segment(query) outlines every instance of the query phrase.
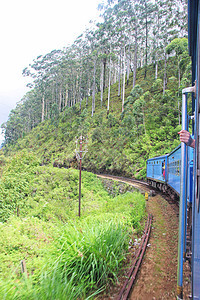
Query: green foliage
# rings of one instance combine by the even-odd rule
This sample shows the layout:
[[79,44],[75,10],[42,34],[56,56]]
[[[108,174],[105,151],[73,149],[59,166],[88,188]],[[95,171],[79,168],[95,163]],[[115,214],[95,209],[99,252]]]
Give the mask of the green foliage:
[[[123,223],[117,222],[109,218],[102,217],[96,218],[90,218],[79,222],[75,225],[69,224],[57,229],[53,235],[58,237],[57,238],[49,251],[46,245],[44,254],[47,258],[42,260],[43,264],[43,270],[39,277],[34,274],[28,278],[22,276],[20,280],[18,275],[14,275],[15,282],[12,280],[6,283],[3,279],[0,284],[2,296],[6,299],[26,299],[27,296],[31,299],[73,299],[82,298],[87,299],[92,291],[99,292],[110,281],[117,278],[117,273],[125,257],[128,246],[128,230],[124,227]],[[46,259],[46,266],[44,264]]]
[[186,52],[187,52],[188,46],[188,40],[185,38],[175,38],[175,39],[171,41],[171,43],[166,47],[166,51],[169,55],[172,51],[175,51],[177,56],[178,56]]
[[[37,159],[33,154],[23,151],[8,161],[3,168],[2,179],[9,177],[12,183],[8,188],[8,181],[1,185],[1,191],[5,196],[1,203],[7,203],[6,192],[9,187],[9,199],[17,199],[16,203],[20,206],[20,215],[12,214],[12,207],[4,223],[0,223],[0,256],[1,260],[0,267],[0,294],[3,299],[13,300],[18,299],[76,299],[81,298],[88,299],[101,291],[109,282],[117,279],[118,272],[127,253],[130,234],[140,233],[143,228],[143,220],[145,213],[145,199],[141,194],[128,192],[112,198],[104,188],[101,180],[91,173],[83,172],[82,181],[81,218],[77,218],[78,208],[78,171],[71,169],[61,169],[48,166],[40,166]],[[25,259],[28,277],[20,272],[20,261]],[[25,185],[21,198],[18,198],[18,188],[15,188],[14,183],[21,188]]]
[[21,152],[23,153],[19,153],[10,159],[10,160],[3,169],[3,173],[0,180],[0,221],[4,221],[8,219],[11,214],[15,214],[19,216],[21,210],[28,208],[27,203],[27,198],[29,193],[30,187],[30,182],[34,175],[35,169],[39,164],[38,160],[35,155],[33,155],[25,151]]

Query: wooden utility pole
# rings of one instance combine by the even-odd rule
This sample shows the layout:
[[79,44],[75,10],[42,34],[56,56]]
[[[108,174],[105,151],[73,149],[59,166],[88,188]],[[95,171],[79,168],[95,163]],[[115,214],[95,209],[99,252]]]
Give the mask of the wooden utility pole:
[[[81,214],[81,176],[82,164],[82,160],[87,151],[87,139],[85,138],[81,135],[78,139],[76,137],[76,157],[79,162],[79,210],[78,215],[80,218]],[[85,148],[83,151],[83,140],[85,140]],[[80,147],[79,145],[79,151],[77,148],[79,143]]]

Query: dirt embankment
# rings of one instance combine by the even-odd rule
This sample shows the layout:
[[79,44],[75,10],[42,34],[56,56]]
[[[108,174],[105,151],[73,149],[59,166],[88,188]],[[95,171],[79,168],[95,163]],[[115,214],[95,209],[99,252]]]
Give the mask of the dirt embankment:
[[157,196],[150,198],[147,204],[147,211],[153,215],[153,222],[150,240],[149,241],[150,245],[146,252],[145,258],[143,262],[142,267],[135,285],[134,285],[130,299],[146,300],[151,299],[176,299],[177,273],[177,256],[178,234],[178,217],[176,208],[161,197],[158,194]]

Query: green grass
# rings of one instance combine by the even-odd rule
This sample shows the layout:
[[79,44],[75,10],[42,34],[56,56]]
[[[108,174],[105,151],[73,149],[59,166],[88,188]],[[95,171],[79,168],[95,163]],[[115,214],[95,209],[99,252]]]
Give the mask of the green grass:
[[[83,172],[82,180],[81,217],[78,217],[78,170],[59,168],[54,168],[50,166],[40,166],[35,156],[24,151],[7,161],[6,165],[2,167],[3,173],[0,181],[1,197],[0,252],[0,298],[5,300],[22,299],[91,299],[104,288],[111,281],[116,281],[120,269],[128,251],[128,242],[131,237],[141,232],[143,228],[142,222],[145,215],[145,198],[137,192],[127,192],[114,197],[105,190],[102,182],[95,174]],[[20,261],[25,259],[28,275],[21,274]]]

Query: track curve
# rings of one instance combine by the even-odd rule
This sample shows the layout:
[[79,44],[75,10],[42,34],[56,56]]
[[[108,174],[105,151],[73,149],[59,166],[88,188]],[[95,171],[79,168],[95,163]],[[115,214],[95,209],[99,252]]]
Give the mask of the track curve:
[[[176,203],[166,201],[166,195],[164,198],[160,191],[157,191],[146,183],[141,181],[117,176],[105,175],[97,175],[97,177],[115,180],[129,184],[137,189],[142,193],[154,191],[154,197],[149,197],[147,204],[147,210],[148,214],[152,214],[153,218],[152,228],[149,242],[149,245],[142,263],[142,267],[141,267],[134,284],[130,289],[128,299],[134,300],[153,299],[173,299],[176,295],[176,283],[177,261],[178,224],[178,207]],[[112,299],[119,300],[128,298],[119,298],[120,293],[122,290],[128,275],[128,271],[122,281],[121,280],[118,288],[116,287],[101,298],[96,298],[99,299],[108,300]],[[123,291],[123,297],[129,290],[126,287],[126,291]]]

